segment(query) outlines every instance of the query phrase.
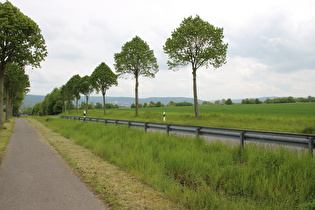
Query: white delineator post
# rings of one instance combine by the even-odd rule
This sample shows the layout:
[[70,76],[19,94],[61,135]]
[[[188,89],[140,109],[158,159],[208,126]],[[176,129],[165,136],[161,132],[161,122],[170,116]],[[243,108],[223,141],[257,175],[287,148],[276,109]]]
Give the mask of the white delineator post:
[[166,114],[167,113],[163,112],[163,117],[164,123],[166,120]]

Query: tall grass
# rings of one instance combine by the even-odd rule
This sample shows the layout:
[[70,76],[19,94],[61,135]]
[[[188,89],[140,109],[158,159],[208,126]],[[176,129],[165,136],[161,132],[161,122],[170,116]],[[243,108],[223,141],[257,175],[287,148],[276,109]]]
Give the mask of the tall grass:
[[300,208],[315,208],[315,162],[313,158],[309,157],[308,153],[289,151],[283,148],[271,148],[267,149],[258,146],[248,145],[241,153],[238,147],[232,147],[219,142],[207,144],[201,139],[186,138],[159,133],[148,133],[135,129],[130,129],[126,126],[105,125],[101,123],[89,123],[59,119],[50,119],[46,121],[42,119],[43,123],[66,137],[87,148],[106,160],[118,166],[157,189],[161,190],[169,197],[193,209],[205,209],[258,208],[269,209]]
[[[245,129],[271,131],[279,132],[302,133],[315,134],[315,103],[298,103],[296,104],[270,104],[248,105],[234,105],[228,106],[224,105],[212,106],[200,106],[200,118],[195,118],[194,116],[193,107],[172,107],[150,108],[143,108],[139,109],[139,117],[134,117],[134,109],[123,109],[109,110],[106,116],[104,116],[101,110],[90,110],[88,116],[91,117],[117,119],[141,121],[159,122],[163,123],[162,113],[166,111],[166,123],[181,124],[205,126],[230,128]],[[73,110],[72,115],[83,115],[81,114],[76,114]]]
[[11,135],[13,131],[15,122],[14,118],[12,118],[8,121],[5,121],[3,127],[0,126],[0,164],[1,162],[1,161],[3,154],[6,149],[10,139]]

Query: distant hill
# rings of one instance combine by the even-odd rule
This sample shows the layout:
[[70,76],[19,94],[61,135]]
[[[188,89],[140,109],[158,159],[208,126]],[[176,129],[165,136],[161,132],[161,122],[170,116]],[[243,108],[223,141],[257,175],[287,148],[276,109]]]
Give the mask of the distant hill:
[[[167,104],[171,101],[178,103],[179,102],[188,102],[193,103],[193,98],[179,97],[151,97],[149,98],[139,98],[139,103],[150,103],[151,101],[155,102],[155,103],[159,101],[162,103]],[[106,103],[119,104],[117,105],[124,106],[129,106],[136,101],[133,97],[113,97],[109,96],[107,97],[106,98]],[[45,97],[46,96],[38,95],[26,95],[22,105],[21,108],[25,108],[32,107],[37,103],[39,103],[43,101]],[[98,103],[102,103],[102,96],[90,96],[89,101],[89,103],[94,103],[94,104]],[[81,97],[80,102],[85,102],[85,97]],[[199,103],[202,103],[202,100],[198,100]]]
[[21,108],[25,108],[32,107],[37,103],[39,103],[43,101],[45,97],[46,96],[40,95],[26,95],[23,101],[23,103],[21,107]]

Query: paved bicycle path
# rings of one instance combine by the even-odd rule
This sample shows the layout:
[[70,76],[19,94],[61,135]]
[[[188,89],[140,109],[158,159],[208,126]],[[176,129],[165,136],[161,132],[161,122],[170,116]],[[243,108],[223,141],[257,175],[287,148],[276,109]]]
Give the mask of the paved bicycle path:
[[8,210],[13,209],[33,209],[31,210],[41,209],[105,209],[105,207],[83,183],[73,174],[71,170],[53,148],[46,144],[40,141],[40,136],[37,130],[25,119],[16,119],[15,127],[8,146],[0,166],[0,209],[4,209]]

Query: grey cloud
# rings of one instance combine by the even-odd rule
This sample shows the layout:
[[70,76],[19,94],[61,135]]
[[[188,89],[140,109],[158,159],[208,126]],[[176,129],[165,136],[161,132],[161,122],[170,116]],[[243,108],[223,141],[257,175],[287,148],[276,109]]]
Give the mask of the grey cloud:
[[313,37],[315,37],[315,21],[311,21],[306,24],[302,22],[296,23],[291,22],[288,16],[282,14],[275,17],[273,16],[267,19],[262,17],[253,20],[252,28],[241,29],[239,33],[235,34],[231,37],[230,51],[230,55],[234,56],[251,57],[267,65],[274,71],[284,73],[290,71],[296,71],[302,69],[315,69],[315,60],[314,58],[315,50],[314,46],[315,42]]

